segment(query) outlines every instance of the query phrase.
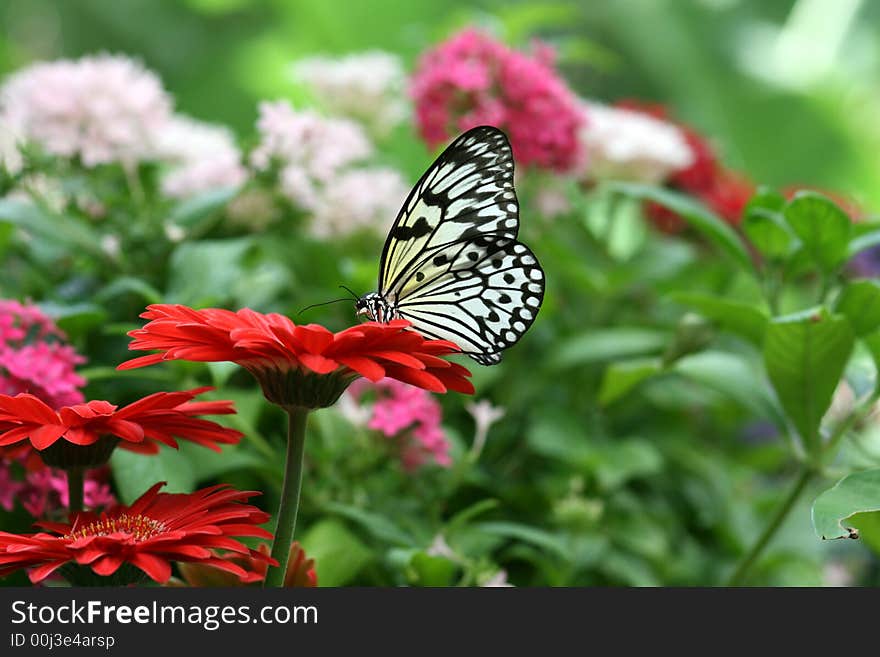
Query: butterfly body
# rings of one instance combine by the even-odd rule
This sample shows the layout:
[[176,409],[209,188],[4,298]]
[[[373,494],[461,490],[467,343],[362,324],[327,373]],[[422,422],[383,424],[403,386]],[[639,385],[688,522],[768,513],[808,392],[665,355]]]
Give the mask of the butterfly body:
[[385,322],[401,318],[410,321],[414,329],[426,336],[456,342],[462,351],[484,365],[501,361],[501,352],[518,341],[535,319],[543,299],[545,275],[532,251],[516,239],[519,225],[517,200],[513,185],[513,157],[506,135],[495,127],[481,126],[459,136],[435,161],[412,190],[389,233],[380,262],[378,290],[357,300],[357,311],[376,321]]

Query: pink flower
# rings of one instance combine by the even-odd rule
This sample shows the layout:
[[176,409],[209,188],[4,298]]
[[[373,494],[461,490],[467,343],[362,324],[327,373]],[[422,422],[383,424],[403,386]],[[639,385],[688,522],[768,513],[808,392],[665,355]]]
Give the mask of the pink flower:
[[[13,477],[12,460],[0,460],[0,506],[9,511],[13,510],[17,498],[24,509],[35,518],[42,518],[67,507],[69,501],[68,494],[67,476],[65,472],[41,465],[36,469],[25,472],[23,479],[19,480]],[[86,476],[84,484],[84,505],[91,510],[111,506],[117,502],[106,482],[107,469],[103,468],[89,472]],[[15,459],[23,463],[25,455]]]
[[369,391],[375,392],[375,399],[367,424],[368,428],[378,431],[388,438],[398,440],[401,462],[407,471],[414,471],[431,459],[439,466],[450,467],[449,444],[441,428],[442,412],[439,404],[427,391],[389,378],[383,378],[375,384],[361,378],[352,384],[346,394],[357,402],[361,402],[364,395]]
[[382,167],[352,169],[339,175],[332,185],[328,185],[320,199],[316,202],[310,224],[310,232],[316,237],[325,239],[348,235],[364,230],[371,230],[378,234],[386,234],[409,190],[400,173],[393,169]]
[[130,164],[154,157],[157,133],[169,118],[172,103],[159,78],[136,61],[121,55],[102,54],[74,60],[61,60],[34,64],[10,76],[0,89],[0,107],[25,140],[38,144],[50,154],[65,157],[79,157],[86,167],[115,162]]
[[244,183],[248,174],[242,163],[242,156],[236,145],[233,133],[225,127],[199,121],[183,115],[175,115],[161,132],[159,146],[160,156],[173,166],[162,179],[161,187],[166,196],[173,198],[185,198],[216,189],[238,187]]
[[80,389],[87,383],[75,373],[75,366],[86,361],[73,348],[60,342],[66,337],[49,318],[34,305],[23,305],[13,300],[0,300],[0,393],[11,395],[28,392],[38,397],[50,405],[61,406],[81,403],[84,399]]
[[581,153],[578,141],[578,131],[584,119],[576,98],[554,71],[552,49],[541,45],[533,56],[514,51],[475,29],[466,29],[423,55],[411,84],[411,94],[415,101],[417,119],[422,136],[432,147],[463,131],[481,124],[494,125],[508,132],[517,162],[560,171],[569,170],[580,163]]

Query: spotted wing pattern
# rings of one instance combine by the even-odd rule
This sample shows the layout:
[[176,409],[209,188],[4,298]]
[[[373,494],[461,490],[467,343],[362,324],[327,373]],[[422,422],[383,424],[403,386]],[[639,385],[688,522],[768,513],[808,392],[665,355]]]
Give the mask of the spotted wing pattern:
[[492,126],[481,126],[459,136],[438,158],[411,192],[388,236],[380,264],[379,295],[417,330],[425,336],[453,341],[482,365],[500,362],[502,351],[516,343],[534,321],[543,300],[545,275],[531,249],[516,240],[519,225],[517,200],[513,186],[513,157],[505,134]]

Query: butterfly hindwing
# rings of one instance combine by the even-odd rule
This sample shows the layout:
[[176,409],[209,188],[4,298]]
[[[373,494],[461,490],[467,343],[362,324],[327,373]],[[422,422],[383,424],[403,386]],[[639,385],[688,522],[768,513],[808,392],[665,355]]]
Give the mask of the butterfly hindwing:
[[410,293],[405,284],[407,275],[414,265],[427,263],[450,245],[485,235],[492,235],[497,238],[515,239],[518,231],[518,205],[513,185],[513,159],[509,142],[503,132],[491,126],[482,126],[468,131],[456,139],[435,161],[412,190],[391,229],[382,254],[379,273],[379,291],[390,299],[399,299]]
[[399,316],[411,321],[420,332],[430,337],[454,341],[466,353],[485,365],[496,363],[501,360],[501,351],[513,345],[533,323],[543,300],[544,274],[534,254],[523,244],[511,239],[496,240],[491,237],[483,237],[456,245],[445,253],[449,259],[441,266],[432,265],[433,278],[426,277],[398,303]]
[[544,274],[534,254],[516,239],[519,227],[519,208],[513,184],[514,162],[510,144],[505,134],[492,126],[480,126],[460,135],[435,161],[412,190],[388,234],[380,263],[378,292],[359,301],[359,308],[373,317],[400,317],[410,321],[413,329],[430,338],[450,340],[478,362],[489,365],[501,361],[501,352],[516,343],[534,321],[544,297]]

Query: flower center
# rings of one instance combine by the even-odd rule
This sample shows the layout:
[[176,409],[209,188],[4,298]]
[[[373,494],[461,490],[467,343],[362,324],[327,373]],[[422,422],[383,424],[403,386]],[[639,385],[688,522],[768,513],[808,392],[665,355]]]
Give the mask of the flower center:
[[134,515],[123,514],[117,517],[102,519],[91,523],[79,529],[73,530],[64,537],[70,540],[82,539],[91,536],[103,536],[115,533],[127,533],[136,541],[144,541],[167,530],[164,523],[140,514]]

